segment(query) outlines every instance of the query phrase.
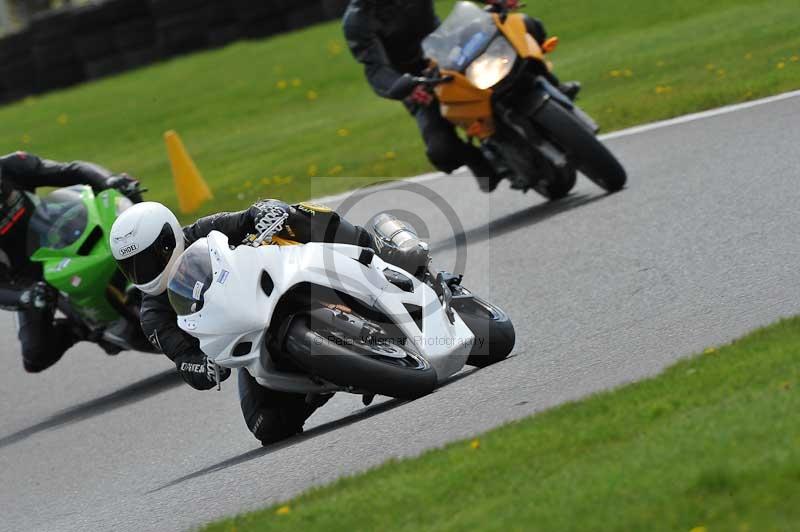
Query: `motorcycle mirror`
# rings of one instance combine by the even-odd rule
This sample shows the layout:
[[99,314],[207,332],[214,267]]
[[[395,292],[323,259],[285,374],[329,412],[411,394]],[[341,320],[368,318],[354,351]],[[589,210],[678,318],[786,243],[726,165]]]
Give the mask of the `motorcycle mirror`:
[[401,76],[390,88],[388,92],[388,96],[393,99],[403,99],[409,96],[412,92],[417,83],[414,77],[406,73]]

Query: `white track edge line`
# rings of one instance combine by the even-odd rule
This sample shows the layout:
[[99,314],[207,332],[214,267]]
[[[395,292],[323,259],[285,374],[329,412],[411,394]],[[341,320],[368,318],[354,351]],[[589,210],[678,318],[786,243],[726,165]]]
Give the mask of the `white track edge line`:
[[[800,96],[800,90],[793,91],[746,102],[739,103],[659,121],[654,122],[600,135],[600,140],[610,140],[630,136],[664,128],[732,113]],[[433,172],[407,178],[400,178],[381,184],[368,187],[369,192],[376,192],[395,187],[400,182],[420,183],[441,178],[449,175],[442,172]],[[355,190],[311,200],[318,203],[336,203],[345,199],[362,189]]]
[[664,120],[637,126],[601,135],[598,137],[602,140],[618,138],[637,134],[649,131],[723,115],[796,97],[800,97],[800,90],[796,90],[756,100],[734,104]]

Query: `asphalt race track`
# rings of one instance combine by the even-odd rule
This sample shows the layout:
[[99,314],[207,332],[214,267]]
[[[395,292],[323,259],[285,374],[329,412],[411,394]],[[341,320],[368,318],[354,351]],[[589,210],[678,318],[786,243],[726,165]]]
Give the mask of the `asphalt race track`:
[[[304,490],[377,465],[390,458],[413,455],[586,394],[654,374],[678,358],[731,339],[800,310],[800,238],[798,231],[800,196],[800,95],[741,109],[617,136],[607,141],[630,171],[630,187],[609,197],[582,177],[572,197],[553,204],[506,189],[485,196],[467,175],[418,180],[397,190],[377,189],[347,202],[347,218],[360,223],[382,208],[410,211],[431,239],[437,263],[446,269],[466,260],[466,285],[507,309],[517,327],[517,346],[512,359],[482,371],[467,371],[431,396],[409,403],[383,399],[364,409],[359,397],[340,395],[310,419],[305,435],[263,450],[240,419],[234,378],[224,383],[222,392],[197,392],[179,383],[165,357],[130,353],[110,358],[86,343],[73,349],[57,366],[40,375],[26,376],[21,367],[12,319],[7,313],[0,321],[4,367],[0,379],[0,530],[184,530],[216,518],[285,499]],[[445,196],[457,219],[434,200]]]

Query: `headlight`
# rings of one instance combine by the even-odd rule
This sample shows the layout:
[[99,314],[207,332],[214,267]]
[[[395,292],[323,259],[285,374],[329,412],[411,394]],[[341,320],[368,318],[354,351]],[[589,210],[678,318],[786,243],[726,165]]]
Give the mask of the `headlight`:
[[508,40],[502,37],[497,37],[491,44],[488,49],[469,66],[466,71],[466,77],[471,83],[480,89],[487,89],[497,84],[508,75],[512,68],[517,55],[517,53]]

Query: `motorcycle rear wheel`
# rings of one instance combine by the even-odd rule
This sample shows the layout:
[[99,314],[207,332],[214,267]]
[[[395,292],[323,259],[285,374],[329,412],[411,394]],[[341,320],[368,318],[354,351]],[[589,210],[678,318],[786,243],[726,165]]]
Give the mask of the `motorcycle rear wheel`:
[[411,399],[430,394],[438,384],[436,372],[424,358],[397,343],[372,343],[342,335],[340,331],[319,329],[312,326],[310,318],[305,314],[294,318],[286,333],[284,355],[312,375],[344,387],[351,387],[357,390],[403,399]]

